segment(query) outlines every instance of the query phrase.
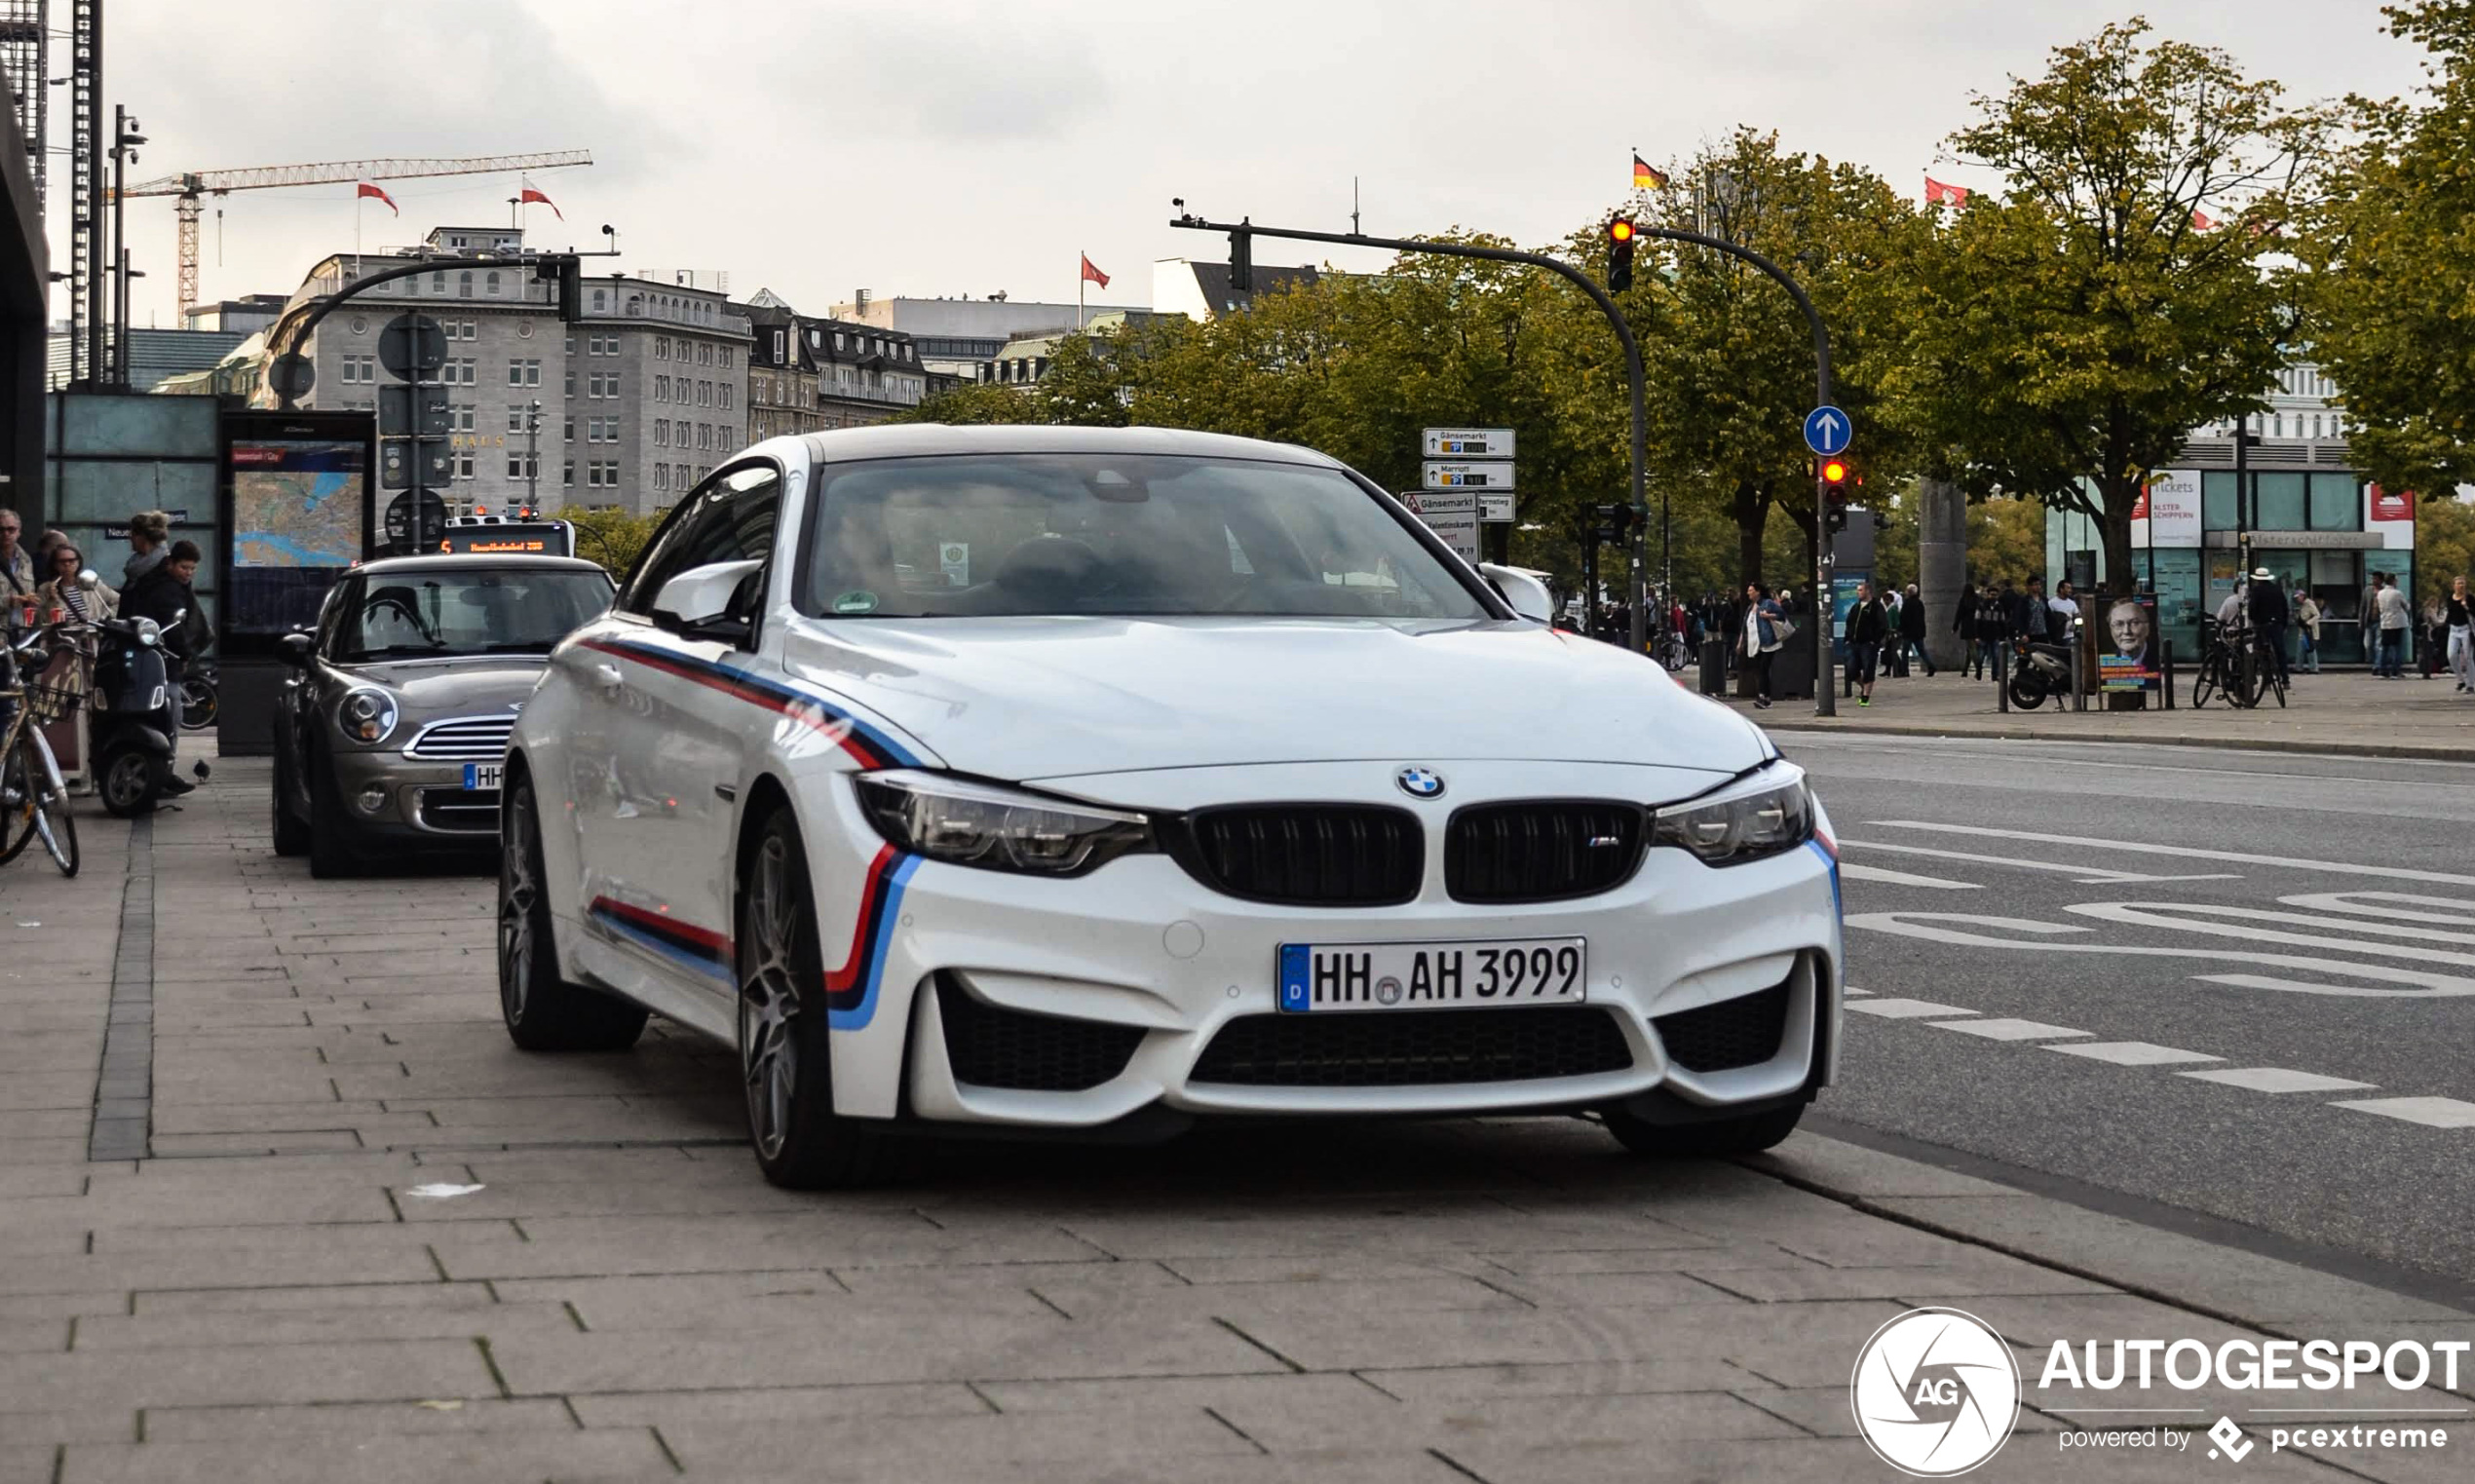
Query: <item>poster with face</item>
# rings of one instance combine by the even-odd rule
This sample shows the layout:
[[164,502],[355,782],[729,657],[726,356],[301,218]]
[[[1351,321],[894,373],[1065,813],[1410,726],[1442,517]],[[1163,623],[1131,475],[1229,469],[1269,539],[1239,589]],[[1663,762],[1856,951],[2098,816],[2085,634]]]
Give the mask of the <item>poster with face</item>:
[[2154,596],[2146,594],[2113,598],[2106,603],[2105,616],[2108,652],[2100,656],[2101,685],[2108,690],[2156,690],[2160,677],[2157,654]]

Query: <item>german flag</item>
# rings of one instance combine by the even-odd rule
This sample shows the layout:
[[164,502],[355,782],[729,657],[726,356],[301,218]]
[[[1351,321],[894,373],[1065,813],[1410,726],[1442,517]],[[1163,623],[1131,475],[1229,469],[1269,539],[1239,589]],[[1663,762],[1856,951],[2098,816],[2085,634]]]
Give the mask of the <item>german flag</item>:
[[1636,189],[1664,189],[1669,183],[1668,175],[1650,165],[1635,151],[1632,156],[1633,184]]

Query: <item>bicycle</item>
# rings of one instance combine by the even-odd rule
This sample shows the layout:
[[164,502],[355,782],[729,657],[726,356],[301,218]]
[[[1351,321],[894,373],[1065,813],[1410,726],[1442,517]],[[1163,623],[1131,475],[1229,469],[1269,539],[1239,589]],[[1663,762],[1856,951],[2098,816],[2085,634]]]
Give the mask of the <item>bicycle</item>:
[[2194,709],[2204,707],[2213,697],[2221,697],[2234,708],[2247,708],[2256,705],[2259,698],[2255,681],[2246,676],[2248,652],[2238,652],[2228,640],[2227,629],[2212,625],[2208,631],[2208,643],[2195,669],[2191,704]]
[[80,868],[81,855],[67,789],[42,727],[73,715],[80,694],[72,688],[43,683],[38,676],[51,658],[49,652],[38,647],[47,630],[35,629],[0,650],[0,704],[6,704],[6,716],[0,719],[0,866],[11,862],[38,837],[64,877],[74,877]]
[[1669,672],[1680,672],[1694,661],[1691,647],[1682,635],[1670,630],[1659,636],[1654,648],[1656,661]]

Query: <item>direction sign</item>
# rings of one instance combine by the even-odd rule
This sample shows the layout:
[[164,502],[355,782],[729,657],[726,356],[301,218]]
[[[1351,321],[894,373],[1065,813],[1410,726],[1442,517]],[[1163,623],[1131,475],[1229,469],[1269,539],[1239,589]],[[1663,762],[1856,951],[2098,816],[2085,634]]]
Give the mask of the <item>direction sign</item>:
[[1847,449],[1852,438],[1852,422],[1841,408],[1826,404],[1811,411],[1804,422],[1804,436],[1809,446],[1815,454],[1827,456],[1840,454]]
[[1425,430],[1423,450],[1425,458],[1482,459],[1512,459],[1515,454],[1515,434],[1511,429],[1455,429],[1429,428]]
[[1476,561],[1478,550],[1478,496],[1474,494],[1436,493],[1431,491],[1421,495],[1411,507],[1438,537],[1466,559]]
[[1509,491],[1514,488],[1514,465],[1509,462],[1445,462],[1428,461],[1423,464],[1423,487],[1431,490],[1480,490]]
[[1514,497],[1510,491],[1499,492],[1480,492],[1477,497],[1478,519],[1483,523],[1508,523],[1514,520]]

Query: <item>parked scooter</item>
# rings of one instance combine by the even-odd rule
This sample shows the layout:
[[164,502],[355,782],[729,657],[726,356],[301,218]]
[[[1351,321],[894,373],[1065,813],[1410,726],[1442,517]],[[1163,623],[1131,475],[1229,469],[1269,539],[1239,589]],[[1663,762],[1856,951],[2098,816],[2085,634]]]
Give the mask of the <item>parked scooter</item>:
[[[189,791],[175,779],[171,766],[176,722],[175,698],[162,647],[160,628],[151,619],[113,619],[95,624],[96,648],[89,703],[92,778],[108,813],[126,818],[151,810],[162,793]],[[200,762],[195,772],[202,780],[209,771]]]
[[2070,697],[2072,680],[2067,647],[2039,643],[2022,635],[2011,640],[2012,656],[2007,687],[2011,705],[2021,709],[2036,709],[2050,696],[2058,699]]

